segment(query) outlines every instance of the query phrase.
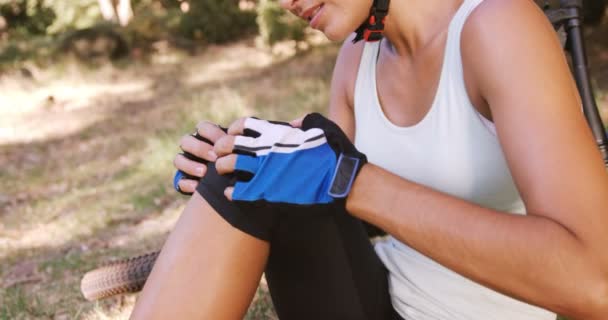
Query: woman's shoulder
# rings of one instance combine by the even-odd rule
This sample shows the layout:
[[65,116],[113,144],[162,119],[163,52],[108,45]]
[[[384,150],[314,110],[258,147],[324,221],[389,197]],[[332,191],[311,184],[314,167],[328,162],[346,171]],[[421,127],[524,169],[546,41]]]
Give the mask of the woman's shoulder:
[[[538,71],[545,73],[564,64],[561,45],[552,25],[539,7],[532,0],[484,0],[470,15],[464,25],[460,41],[463,67],[467,86],[475,95],[484,96],[482,86],[489,86],[495,78],[509,74],[516,78],[525,77],[528,71],[521,67],[530,64],[543,67]],[[546,59],[552,56],[556,59]]]
[[523,44],[536,37],[544,37],[548,36],[555,37],[555,33],[551,24],[541,9],[534,1],[528,0],[484,0],[475,9],[468,18],[464,26],[462,33],[462,43],[475,42],[483,41],[489,39],[493,41],[498,41],[511,40],[515,43],[519,43]]

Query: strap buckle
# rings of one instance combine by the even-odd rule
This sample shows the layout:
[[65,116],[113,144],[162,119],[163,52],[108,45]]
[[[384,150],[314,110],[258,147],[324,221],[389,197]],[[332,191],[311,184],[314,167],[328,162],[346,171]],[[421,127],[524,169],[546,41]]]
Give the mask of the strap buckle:
[[364,40],[370,42],[375,42],[381,40],[383,37],[384,28],[385,24],[385,18],[384,16],[380,22],[376,21],[376,17],[377,16],[373,15],[369,17],[368,27],[364,30],[363,37]]
[[360,159],[355,157],[346,156],[343,152],[339,157],[335,171],[330,184],[330,188],[327,194],[334,198],[346,198],[352,187],[354,180],[357,175],[359,169]]
[[374,42],[378,41],[382,39],[385,25],[385,21],[388,11],[390,0],[374,0],[370,13],[369,19],[358,28],[356,32],[357,34],[353,42],[357,42],[363,40],[370,42]]

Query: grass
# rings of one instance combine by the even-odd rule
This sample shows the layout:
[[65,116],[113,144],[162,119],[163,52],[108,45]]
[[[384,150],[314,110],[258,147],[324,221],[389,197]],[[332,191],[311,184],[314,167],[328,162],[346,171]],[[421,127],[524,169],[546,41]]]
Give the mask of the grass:
[[4,320],[7,319],[25,319],[29,316],[42,317],[48,317],[53,315],[49,311],[44,308],[39,297],[32,298],[24,293],[23,289],[16,287],[18,288],[9,288],[3,292],[4,302],[0,308],[0,319]]
[[[85,301],[79,291],[79,279],[85,272],[106,261],[140,254],[159,249],[180,214],[186,200],[171,189],[172,163],[180,136],[192,131],[198,120],[205,119],[226,125],[235,118],[247,115],[289,120],[312,111],[324,111],[327,105],[330,74],[338,48],[334,45],[319,45],[295,56],[291,54],[273,55],[246,41],[220,47],[211,47],[197,56],[188,56],[168,50],[150,58],[148,62],[124,61],[118,66],[104,65],[95,69],[65,60],[46,69],[30,66],[33,76],[24,76],[18,69],[0,76],[0,183],[0,319],[127,319],[136,296],[119,297],[95,303]],[[246,319],[276,319],[266,288],[262,281]],[[598,83],[605,114],[608,109],[607,81]],[[603,72],[597,79],[605,79]]]
[[[0,319],[126,319],[134,303],[134,295],[94,303],[85,301],[79,291],[79,279],[85,272],[106,261],[140,254],[159,249],[178,217],[186,200],[171,189],[172,159],[178,151],[178,140],[184,134],[191,132],[199,120],[206,119],[226,125],[237,117],[251,115],[289,120],[312,111],[324,111],[327,106],[329,81],[337,46],[322,44],[295,57],[289,54],[274,55],[245,41],[226,46],[212,47],[195,57],[167,51],[145,63],[133,61],[120,67],[102,66],[96,69],[80,65],[67,59],[47,69],[30,66],[33,77],[25,76],[17,70],[0,77],[0,128],[10,128],[0,130],[0,299]],[[266,289],[262,283],[246,319],[273,319],[273,310]]]

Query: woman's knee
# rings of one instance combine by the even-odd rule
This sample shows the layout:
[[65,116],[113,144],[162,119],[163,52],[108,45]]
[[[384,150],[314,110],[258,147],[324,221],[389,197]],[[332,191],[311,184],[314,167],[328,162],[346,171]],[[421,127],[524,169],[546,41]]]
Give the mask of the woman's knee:
[[231,185],[232,181],[231,177],[219,175],[213,163],[207,164],[207,172],[197,187],[196,192],[205,199],[210,206],[226,221],[234,227],[256,238],[269,242],[280,218],[280,214],[269,210],[256,210],[255,214],[241,210],[241,209],[225,197],[224,190]]

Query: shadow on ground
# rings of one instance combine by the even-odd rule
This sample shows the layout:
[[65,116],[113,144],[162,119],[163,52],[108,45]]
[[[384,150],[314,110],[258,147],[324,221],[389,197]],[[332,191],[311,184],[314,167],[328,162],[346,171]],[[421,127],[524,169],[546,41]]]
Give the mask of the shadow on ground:
[[[78,290],[80,277],[85,271],[110,259],[140,254],[159,249],[186,201],[171,189],[172,161],[181,135],[191,132],[198,120],[207,119],[225,124],[237,117],[248,114],[287,120],[312,111],[322,111],[326,108],[328,83],[337,46],[321,46],[291,57],[276,58],[246,42],[225,47],[212,48],[198,57],[158,58],[168,60],[145,65],[126,66],[124,70],[95,70],[76,77],[76,81],[65,80],[59,93],[47,92],[40,88],[55,88],[53,80],[41,85],[34,80],[21,79],[18,84],[3,82],[6,87],[22,89],[26,97],[41,93],[38,105],[27,107],[26,114],[4,110],[9,116],[26,124],[39,124],[47,134],[24,136],[16,134],[0,142],[0,291],[0,318],[48,319],[95,318],[100,308],[108,312],[123,300],[111,300],[108,305],[98,305],[84,301]],[[82,82],[103,88],[96,94],[86,96],[85,103],[76,104],[78,97],[70,88],[83,89]],[[253,306],[253,313],[268,313],[266,306]],[[118,90],[135,82],[144,84],[128,90]],[[22,129],[14,122],[16,132]]]
[[[93,70],[61,65],[50,71],[40,70],[31,75],[5,74],[0,79],[0,89],[6,92],[0,99],[0,245],[0,319],[96,319],[125,318],[133,302],[133,298],[116,298],[100,304],[86,302],[79,294],[79,279],[84,272],[105,261],[159,249],[178,217],[186,200],[171,189],[172,161],[181,135],[191,132],[197,121],[205,119],[224,124],[239,116],[256,114],[261,117],[288,120],[312,111],[324,111],[327,105],[330,76],[337,50],[336,45],[322,45],[294,56],[275,57],[246,41],[223,47],[212,47],[199,56],[181,56],[168,51],[145,64],[134,61]],[[605,111],[608,104],[608,24],[588,33],[592,73]],[[252,306],[248,319],[272,319],[274,314],[262,287],[259,303]]]

